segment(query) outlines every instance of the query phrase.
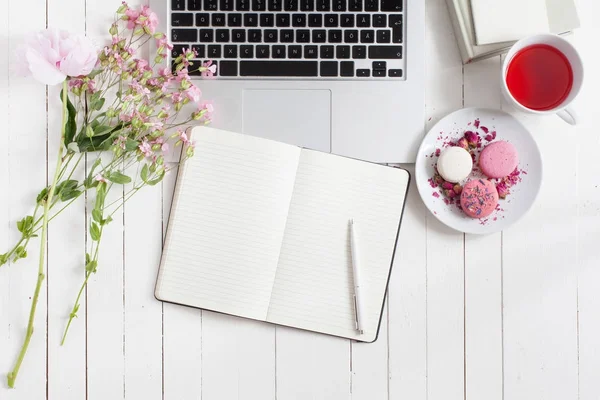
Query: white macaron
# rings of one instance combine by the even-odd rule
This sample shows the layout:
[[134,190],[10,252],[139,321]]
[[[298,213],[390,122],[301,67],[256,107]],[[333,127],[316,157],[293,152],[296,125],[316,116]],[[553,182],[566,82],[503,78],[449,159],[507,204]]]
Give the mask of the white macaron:
[[455,183],[459,182],[467,178],[471,172],[473,167],[473,161],[470,153],[466,150],[460,147],[447,147],[440,155],[437,162],[437,168],[438,172],[443,179],[448,182]]

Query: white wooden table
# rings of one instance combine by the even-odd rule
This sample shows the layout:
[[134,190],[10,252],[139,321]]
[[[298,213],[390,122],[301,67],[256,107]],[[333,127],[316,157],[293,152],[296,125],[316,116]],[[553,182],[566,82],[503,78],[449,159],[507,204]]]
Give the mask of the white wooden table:
[[[7,390],[5,379],[23,339],[36,274],[35,249],[25,262],[0,268],[0,399],[53,400],[178,399],[229,400],[347,399],[474,400],[524,399],[593,400],[600,399],[600,183],[598,105],[600,89],[600,6],[596,0],[579,0],[579,10],[583,26],[574,37],[586,64],[586,81],[577,105],[585,121],[574,129],[555,117],[539,118],[516,114],[533,132],[543,154],[545,179],[538,202],[523,220],[502,233],[482,237],[459,234],[444,227],[427,212],[412,185],[401,232],[402,242],[392,276],[380,337],[375,344],[364,344],[161,303],[152,297],[163,229],[172,193],[173,179],[134,198],[107,229],[98,272],[92,279],[65,348],[58,343],[83,274],[85,223],[83,204],[62,215],[50,227],[48,272],[37,317],[35,334],[15,390]],[[58,91],[8,74],[13,52],[22,34],[50,25],[103,38],[120,0],[2,0],[0,7],[0,118],[3,124],[0,149],[0,251],[16,240],[15,220],[30,211],[30,202],[48,178],[47,159],[54,161],[60,122]],[[427,0],[427,40],[426,129],[450,111],[466,106],[503,107],[499,86],[500,57],[462,67],[444,0]]]

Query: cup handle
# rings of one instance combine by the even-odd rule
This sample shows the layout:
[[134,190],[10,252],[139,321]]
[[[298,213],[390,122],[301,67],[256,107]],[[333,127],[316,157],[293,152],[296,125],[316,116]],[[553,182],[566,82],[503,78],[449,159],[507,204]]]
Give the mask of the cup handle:
[[572,107],[568,107],[564,109],[557,112],[557,115],[566,122],[570,124],[571,125],[575,125],[578,123],[579,119],[578,115]]

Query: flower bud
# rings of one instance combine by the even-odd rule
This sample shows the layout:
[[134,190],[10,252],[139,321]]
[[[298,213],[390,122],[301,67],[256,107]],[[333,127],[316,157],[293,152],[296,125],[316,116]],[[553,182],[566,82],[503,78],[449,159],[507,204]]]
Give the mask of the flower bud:
[[157,151],[161,149],[161,145],[159,144],[155,144],[151,146],[151,148],[153,151]]
[[109,30],[109,34],[111,34],[113,36],[117,34],[118,33],[118,29],[116,25],[117,24],[112,24]]
[[117,9],[116,13],[119,14],[123,14],[128,8],[127,4],[124,1],[123,4]]
[[144,33],[144,29],[137,29],[135,30],[134,30],[133,34],[136,35],[140,35]]
[[460,195],[462,192],[462,186],[459,184],[455,184],[453,188],[453,191],[458,195]]
[[465,131],[464,137],[467,141],[470,147],[475,148],[480,142],[480,137],[475,133],[471,131],[467,131],[466,133]]
[[454,184],[449,182],[443,182],[442,184],[442,188],[448,190],[452,190],[454,186]]
[[146,80],[152,77],[152,71],[145,71],[143,75],[143,79],[147,79]]
[[462,148],[466,150],[468,150],[469,146],[469,144],[466,138],[464,137],[457,142],[456,146]]
[[194,154],[194,148],[192,147],[188,147],[186,150],[186,154],[188,157],[192,157]]
[[164,162],[164,158],[161,154],[161,156],[158,156],[156,162],[157,165],[162,166]]
[[164,57],[161,55],[157,55],[154,59],[154,61],[156,64],[161,63]]
[[175,109],[176,111],[180,111],[183,105],[181,102],[179,102],[175,104]]

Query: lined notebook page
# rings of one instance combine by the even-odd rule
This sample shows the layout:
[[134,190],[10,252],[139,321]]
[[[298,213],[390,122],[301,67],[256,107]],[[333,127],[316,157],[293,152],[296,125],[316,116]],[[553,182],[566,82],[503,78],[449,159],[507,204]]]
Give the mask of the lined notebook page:
[[299,148],[281,143],[208,128],[195,128],[192,137],[197,141],[195,156],[186,162],[179,176],[156,291],[158,299],[265,321],[279,256],[300,153]]
[[[364,341],[373,341],[376,337],[389,272],[409,178],[406,171],[304,149],[301,155],[270,304],[267,321]],[[357,238],[361,255],[362,294],[365,305],[365,333],[359,336],[355,330],[353,299],[353,286],[349,229],[348,222],[352,217],[355,221]]]

